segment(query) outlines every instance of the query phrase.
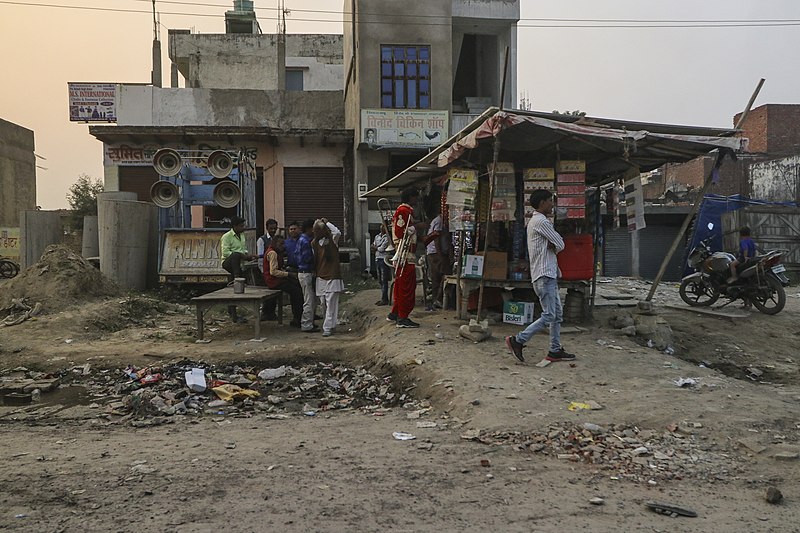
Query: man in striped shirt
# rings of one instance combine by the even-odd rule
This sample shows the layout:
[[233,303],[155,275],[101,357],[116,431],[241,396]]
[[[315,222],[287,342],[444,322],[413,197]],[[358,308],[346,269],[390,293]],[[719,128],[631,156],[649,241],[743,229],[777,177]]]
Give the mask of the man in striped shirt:
[[550,347],[546,359],[550,361],[570,361],[575,359],[574,355],[565,351],[560,341],[560,325],[562,321],[562,308],[557,281],[559,270],[556,255],[564,249],[564,241],[547,218],[552,212],[554,205],[554,198],[552,192],[539,188],[530,195],[530,204],[536,210],[527,226],[527,241],[530,264],[531,279],[542,308],[542,315],[517,335],[506,337],[506,344],[511,353],[521,362],[525,361],[522,350],[534,334],[549,327],[550,335]]

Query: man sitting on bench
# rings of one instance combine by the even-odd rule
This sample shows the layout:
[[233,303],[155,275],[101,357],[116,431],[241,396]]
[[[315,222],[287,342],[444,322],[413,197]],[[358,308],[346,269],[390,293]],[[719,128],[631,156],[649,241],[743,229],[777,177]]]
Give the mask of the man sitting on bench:
[[271,243],[264,256],[263,273],[266,286],[271,289],[280,290],[289,295],[292,309],[293,319],[290,324],[294,328],[300,328],[303,308],[303,292],[298,280],[298,272],[288,272],[284,266],[284,236],[277,234],[272,237]]
[[[247,249],[245,237],[242,232],[245,230],[246,223],[245,219],[234,215],[231,220],[231,230],[225,233],[221,238],[222,267],[229,273],[229,285],[236,278],[243,277],[242,272],[242,261],[255,259],[255,256],[249,253]],[[242,317],[238,317],[235,304],[227,307],[229,315],[232,321],[239,323],[247,321]]]

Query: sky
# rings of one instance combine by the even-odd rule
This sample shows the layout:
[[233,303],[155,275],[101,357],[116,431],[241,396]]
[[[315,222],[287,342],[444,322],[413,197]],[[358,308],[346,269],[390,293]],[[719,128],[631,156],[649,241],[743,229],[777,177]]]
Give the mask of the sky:
[[[644,121],[722,127],[732,126],[732,116],[743,109],[761,77],[767,79],[755,105],[770,103],[800,103],[800,3],[796,0],[573,0],[567,1],[521,0],[521,19],[518,31],[518,96],[527,95],[536,111],[581,110],[592,116]],[[46,210],[67,207],[66,192],[82,173],[102,180],[102,145],[88,133],[88,125],[68,122],[67,81],[92,82],[149,83],[153,27],[152,14],[48,7],[41,4],[139,11],[151,10],[151,0],[0,0],[0,43],[4,80],[0,85],[0,117],[35,131],[37,162],[37,204]],[[169,61],[166,55],[167,28],[192,29],[199,33],[224,33],[224,12],[232,6],[232,0],[157,0],[164,53],[164,81],[169,84]],[[286,28],[289,33],[342,33],[341,0],[285,0],[289,15]],[[263,32],[275,32],[277,0],[254,0]],[[725,27],[663,27],[666,21],[671,26],[729,24]],[[752,21],[784,21],[771,26],[752,26]]]

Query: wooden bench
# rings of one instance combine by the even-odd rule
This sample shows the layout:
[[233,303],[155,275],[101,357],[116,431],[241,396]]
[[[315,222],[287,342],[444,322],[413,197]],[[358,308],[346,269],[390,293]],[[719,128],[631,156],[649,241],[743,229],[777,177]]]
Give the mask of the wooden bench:
[[250,306],[255,317],[254,322],[255,339],[260,339],[260,310],[263,303],[272,299],[277,299],[277,316],[279,324],[283,324],[283,291],[247,285],[243,294],[235,294],[231,286],[190,299],[196,306],[198,337],[199,341],[204,339],[204,315],[213,305],[239,305]]

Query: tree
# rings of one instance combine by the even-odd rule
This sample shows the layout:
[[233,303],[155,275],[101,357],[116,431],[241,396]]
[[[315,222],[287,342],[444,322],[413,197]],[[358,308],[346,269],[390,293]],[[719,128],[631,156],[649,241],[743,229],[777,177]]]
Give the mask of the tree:
[[85,174],[81,174],[76,182],[69,187],[69,192],[66,196],[72,211],[73,225],[74,229],[83,229],[83,216],[95,216],[98,214],[97,203],[97,194],[104,191],[104,186],[102,182],[91,177]]

